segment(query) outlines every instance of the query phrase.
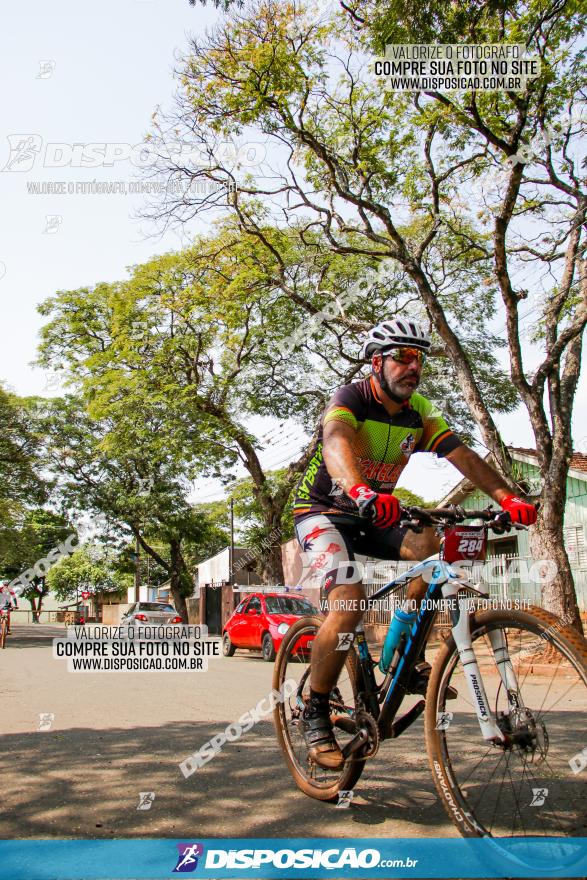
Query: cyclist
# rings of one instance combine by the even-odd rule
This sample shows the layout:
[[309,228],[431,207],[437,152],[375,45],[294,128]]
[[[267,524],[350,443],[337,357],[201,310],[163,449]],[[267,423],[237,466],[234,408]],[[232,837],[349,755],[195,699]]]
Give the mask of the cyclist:
[[[340,634],[353,632],[363,617],[366,597],[353,561],[356,553],[381,559],[419,561],[439,552],[439,540],[432,527],[418,534],[399,527],[400,502],[392,492],[412,454],[427,451],[448,459],[465,477],[509,512],[513,521],[529,525],[536,521],[536,508],[513,495],[498,473],[453,433],[437,408],[416,391],[431,342],[425,330],[414,319],[394,316],[369,330],[361,355],[371,362],[371,376],[338,389],[324,410],[315,449],[297,489],[294,510],[297,537],[312,571],[322,573],[324,589],[331,608],[312,646],[310,696],[302,715],[302,728],[311,759],[324,768],[340,769],[344,762],[329,718],[329,695],[345,662],[345,650],[337,650]],[[425,693],[430,667],[425,662],[418,664],[414,691]],[[421,577],[411,580],[407,599],[421,600],[428,586]]]
[[8,632],[10,632],[10,612],[18,607],[15,592],[9,588],[9,580],[2,580],[0,583],[0,611],[8,611]]

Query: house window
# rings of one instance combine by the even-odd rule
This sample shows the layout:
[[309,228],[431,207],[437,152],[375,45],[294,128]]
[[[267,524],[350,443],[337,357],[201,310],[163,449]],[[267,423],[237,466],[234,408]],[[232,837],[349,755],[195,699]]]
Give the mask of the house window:
[[587,569],[587,543],[585,539],[585,530],[583,525],[565,526],[566,548],[571,566],[582,571]]

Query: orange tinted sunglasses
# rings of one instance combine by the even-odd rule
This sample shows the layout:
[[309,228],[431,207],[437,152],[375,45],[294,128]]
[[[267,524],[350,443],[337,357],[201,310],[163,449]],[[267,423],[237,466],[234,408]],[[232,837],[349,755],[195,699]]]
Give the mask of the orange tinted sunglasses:
[[422,366],[426,361],[426,354],[419,349],[407,347],[401,347],[392,350],[385,355],[390,358],[399,363],[406,365],[417,359],[420,366]]

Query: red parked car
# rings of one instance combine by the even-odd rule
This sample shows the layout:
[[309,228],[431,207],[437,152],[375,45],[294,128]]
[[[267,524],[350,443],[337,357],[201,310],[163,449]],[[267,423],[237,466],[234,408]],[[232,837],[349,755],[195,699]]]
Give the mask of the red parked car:
[[[283,638],[289,627],[301,617],[306,616],[321,615],[318,610],[306,597],[284,593],[252,593],[241,601],[225,625],[222,632],[222,646],[224,656],[231,657],[237,648],[242,648],[262,651],[263,659],[269,662],[274,660]],[[309,645],[314,636],[305,636],[300,641],[298,652],[309,657],[310,651]]]

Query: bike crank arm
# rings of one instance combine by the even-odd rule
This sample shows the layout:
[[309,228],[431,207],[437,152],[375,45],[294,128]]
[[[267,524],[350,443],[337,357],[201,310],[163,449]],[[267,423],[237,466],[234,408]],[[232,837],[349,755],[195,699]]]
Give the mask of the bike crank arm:
[[361,728],[353,738],[346,744],[342,750],[342,753],[345,760],[352,754],[357,751],[369,742],[369,731],[365,728]]

